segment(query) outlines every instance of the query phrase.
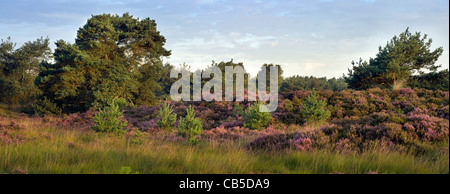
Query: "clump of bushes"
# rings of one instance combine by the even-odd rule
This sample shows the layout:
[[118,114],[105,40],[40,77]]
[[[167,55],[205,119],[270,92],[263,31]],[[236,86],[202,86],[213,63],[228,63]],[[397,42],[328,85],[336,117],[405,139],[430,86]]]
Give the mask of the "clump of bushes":
[[25,136],[19,133],[17,133],[17,130],[23,128],[13,121],[11,121],[10,124],[6,125],[2,125],[0,122],[0,145],[1,143],[10,144],[17,144],[25,142],[28,138]]
[[178,129],[178,135],[179,135],[185,138],[188,138],[190,143],[194,144],[198,142],[198,136],[202,134],[203,129],[202,127],[202,123],[200,119],[195,117],[194,108],[191,106],[188,107],[186,116],[184,118],[180,118]]
[[302,107],[302,111],[304,119],[306,123],[313,124],[320,124],[324,121],[328,119],[330,116],[330,111],[326,109],[327,103],[323,100],[319,100],[317,95],[316,94],[314,90],[305,100]]
[[271,114],[268,112],[261,112],[259,107],[263,104],[260,102],[258,102],[248,107],[243,116],[242,119],[244,123],[244,127],[246,127],[250,129],[255,129],[260,130],[267,126],[272,118]]
[[253,141],[247,144],[246,148],[250,150],[257,150],[276,151],[291,148],[291,139],[293,139],[293,135],[292,134],[290,135],[282,133],[275,133],[273,134],[265,135],[257,138]]
[[126,131],[123,128],[127,126],[127,122],[123,117],[123,111],[119,111],[119,107],[115,102],[111,102],[109,106],[102,109],[97,113],[95,115],[93,119],[94,123],[91,127],[94,131],[104,133],[110,133],[119,135],[123,135]]
[[168,130],[172,128],[173,128],[175,121],[176,123],[177,114],[173,113],[173,109],[169,103],[164,103],[162,108],[158,111],[157,116],[157,124],[160,129]]

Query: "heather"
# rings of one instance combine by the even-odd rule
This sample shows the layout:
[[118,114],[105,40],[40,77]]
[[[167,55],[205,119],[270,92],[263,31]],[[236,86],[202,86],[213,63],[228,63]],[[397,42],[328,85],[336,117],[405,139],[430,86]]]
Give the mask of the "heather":
[[[448,173],[448,151],[438,149],[430,150],[427,154],[415,155],[381,147],[374,147],[362,153],[339,153],[325,149],[306,151],[302,151],[295,149],[287,149],[281,152],[261,151],[248,151],[245,140],[222,141],[218,139],[204,139],[195,145],[187,144],[175,134],[142,132],[141,136],[131,132],[122,137],[102,135],[91,130],[85,131],[67,127],[62,128],[54,123],[50,118],[46,119],[23,116],[14,118],[2,116],[2,126],[28,137],[24,141],[16,144],[2,142],[0,148],[0,173],[91,173],[95,174],[114,173],[124,173],[125,168],[127,172],[140,174],[151,173],[241,173],[245,174],[274,173],[362,173]],[[21,127],[17,129],[8,125],[12,120]],[[266,132],[261,136],[267,136],[271,132]],[[279,141],[274,137],[275,142]],[[308,145],[305,140],[304,145]]]
[[[271,119],[257,129],[247,127],[244,113],[252,108],[252,103],[242,102],[177,102],[165,101],[156,106],[121,107],[119,112],[123,112],[124,134],[119,136],[94,130],[96,125],[95,118],[100,112],[92,109],[83,113],[64,114],[60,116],[33,116],[19,113],[20,108],[12,106],[2,106],[0,114],[0,173],[120,173],[122,169],[131,169],[130,172],[149,173],[448,173],[449,111],[449,93],[437,90],[415,89],[404,88],[396,91],[376,88],[368,90],[316,91],[314,99],[326,106],[314,106],[329,113],[330,117],[317,124],[312,125],[304,117],[304,104],[312,92],[303,90],[281,93],[277,112],[270,113]],[[167,130],[158,123],[165,105],[165,115],[176,115],[175,119],[171,116],[169,126],[179,130]]]

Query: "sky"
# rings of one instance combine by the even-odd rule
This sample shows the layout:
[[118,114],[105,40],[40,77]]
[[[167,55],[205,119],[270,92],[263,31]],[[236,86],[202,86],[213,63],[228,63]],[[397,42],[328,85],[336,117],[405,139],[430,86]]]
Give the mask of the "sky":
[[449,2],[445,0],[289,0],[282,1],[264,0],[245,1],[241,0],[153,0],[149,1],[139,0],[102,0],[98,1],[78,0],[0,0],[0,39],[5,39],[10,36],[12,41],[20,45],[27,41],[32,41],[42,37],[49,37],[52,43],[51,48],[55,48],[54,41],[61,39],[73,43],[78,29],[93,15],[108,13],[121,15],[127,12],[136,17],[154,19],[160,32],[167,40],[165,48],[172,51],[172,56],[163,60],[175,66],[185,63],[191,66],[192,70],[205,68],[213,62],[228,61],[243,62],[247,71],[255,75],[262,64],[267,63],[279,64],[283,68],[285,77],[294,75],[324,77],[340,77],[348,72],[352,60],[357,61],[361,58],[365,60],[375,56],[380,45],[384,47],[391,38],[405,31],[408,26],[412,32],[419,31],[423,34],[427,34],[433,41],[431,48],[444,47],[444,52],[436,64],[442,64],[442,69],[449,69]]

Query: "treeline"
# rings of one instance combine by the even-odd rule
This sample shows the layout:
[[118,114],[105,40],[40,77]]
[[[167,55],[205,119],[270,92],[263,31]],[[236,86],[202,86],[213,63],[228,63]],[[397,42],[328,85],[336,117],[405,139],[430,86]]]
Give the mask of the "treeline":
[[348,89],[348,84],[346,83],[344,78],[334,78],[328,79],[325,77],[318,78],[313,76],[300,76],[296,75],[285,79],[281,85],[280,90],[282,92],[286,92],[300,90],[325,90],[340,91]]
[[[169,99],[170,89],[176,78],[170,78],[170,71],[175,67],[169,64],[163,64],[162,59],[171,55],[171,51],[164,48],[166,40],[157,29],[156,22],[150,18],[138,19],[126,13],[121,16],[106,14],[92,16],[77,32],[75,43],[71,44],[63,40],[56,41],[56,49],[52,54],[49,45],[49,38],[40,38],[35,41],[27,42],[19,48],[9,38],[0,42],[0,103],[30,105],[29,113],[38,114],[60,114],[66,112],[83,112],[93,107],[99,108],[118,100],[129,106],[158,104],[162,99]],[[312,76],[295,76],[284,78],[281,66],[274,64],[263,64],[261,69],[277,66],[279,70],[278,77],[278,85],[281,92],[301,90],[327,90],[340,91],[348,89],[363,90],[376,87],[394,89],[404,87],[420,88],[449,91],[448,70],[438,71],[439,66],[434,64],[443,51],[442,47],[432,51],[430,50],[431,40],[419,33],[411,34],[408,29],[399,36],[395,36],[384,48],[380,47],[376,57],[367,61],[359,60],[347,74],[340,78],[319,78]],[[222,72],[223,85],[225,83],[225,67],[229,66],[245,68],[243,63],[230,62],[212,62],[211,66],[219,67]],[[181,66],[192,73],[187,66]],[[203,85],[209,79],[202,79]],[[248,75],[244,84],[248,84]]]

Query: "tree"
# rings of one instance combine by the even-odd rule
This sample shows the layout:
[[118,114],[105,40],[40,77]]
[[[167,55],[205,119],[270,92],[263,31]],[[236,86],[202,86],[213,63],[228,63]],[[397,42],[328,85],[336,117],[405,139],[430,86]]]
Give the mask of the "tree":
[[158,98],[167,99],[170,97],[170,91],[172,84],[178,79],[172,78],[170,78],[170,74],[171,70],[175,67],[173,65],[166,63],[161,69],[161,75],[158,81],[156,82],[158,82],[160,86],[160,90],[156,91],[156,93],[155,93]]
[[417,32],[413,34],[409,32],[409,28],[398,36],[395,36],[387,43],[385,47],[379,47],[379,51],[375,58],[369,60],[369,62],[360,60],[358,63],[352,62],[353,68],[349,70],[348,76],[346,79],[347,83],[354,89],[365,89],[375,87],[390,88],[400,83],[404,83],[411,78],[409,77],[415,73],[424,74],[425,69],[434,73],[441,65],[435,65],[435,63],[443,52],[443,48],[439,47],[433,51],[429,50],[433,39],[428,39],[427,35],[422,36],[420,32]]
[[271,114],[268,112],[261,112],[259,107],[263,104],[259,101],[258,101],[251,105],[245,110],[245,114],[242,115],[242,119],[244,123],[244,127],[246,127],[250,129],[253,129],[260,130],[267,126],[272,118]]
[[127,125],[128,122],[123,118],[123,111],[119,111],[119,106],[113,101],[108,106],[96,113],[93,119],[94,123],[91,127],[94,131],[104,133],[112,133],[118,135],[122,135],[126,132],[124,129]]
[[164,103],[162,107],[160,109],[157,114],[157,124],[160,129],[166,130],[171,129],[176,121],[177,115],[176,113],[173,113],[173,109],[169,103]]
[[319,100],[317,95],[316,95],[315,91],[312,91],[311,93],[305,100],[302,107],[302,114],[306,123],[313,124],[320,124],[324,121],[328,119],[330,117],[331,113],[330,111],[325,109],[327,105],[327,103],[323,100]]
[[263,64],[261,67],[259,72],[258,73],[258,74],[263,71],[264,68],[266,72],[266,90],[269,91],[270,91],[270,67],[278,67],[278,76],[277,74],[278,82],[279,89],[282,84],[283,80],[283,71],[280,65],[268,64]]
[[327,90],[340,91],[344,90],[348,88],[348,86],[344,79],[345,78],[335,78],[327,79],[326,77],[322,77],[318,78],[313,76],[300,76],[296,75],[296,76],[289,77],[285,79],[281,85],[280,90],[281,92],[285,92],[301,90]]
[[412,88],[423,88],[431,90],[438,90],[449,91],[449,71],[450,70],[446,69],[438,72],[432,72],[425,74],[412,76],[408,83],[408,85]]
[[0,102],[5,102],[11,104],[31,102],[33,96],[39,94],[39,89],[34,85],[34,81],[39,71],[39,65],[41,61],[48,60],[50,57],[49,38],[42,38],[42,37],[33,42],[29,41],[25,43],[18,49],[13,48],[17,45],[11,42],[10,37],[5,41],[2,40],[0,46],[0,90],[2,91],[0,95]]
[[180,118],[179,122],[178,131],[178,135],[179,135],[185,138],[188,138],[190,143],[195,144],[198,142],[198,136],[201,135],[202,131],[203,131],[202,122],[199,118],[195,117],[195,115],[194,108],[190,105],[188,109],[187,108],[187,113],[185,117],[184,118]]
[[147,105],[156,103],[155,91],[159,89],[158,82],[162,66],[161,57],[170,56],[170,51],[164,49],[165,39],[156,28],[156,21],[146,18],[141,20],[126,13],[121,16],[106,14],[92,16],[83,27],[78,30],[75,43],[71,44],[61,40],[56,42],[57,47],[54,53],[55,63],[44,62],[40,65],[41,71],[35,82],[43,91],[42,98],[45,97],[54,102],[66,112],[84,111],[93,106],[102,107],[119,98],[126,99],[129,103]]

